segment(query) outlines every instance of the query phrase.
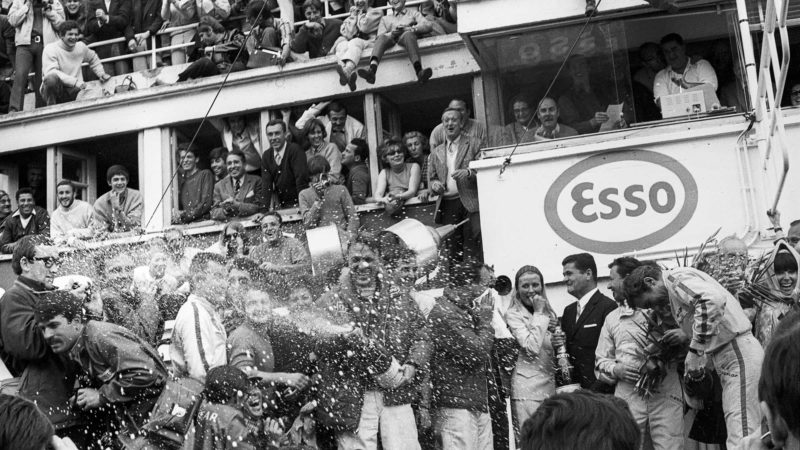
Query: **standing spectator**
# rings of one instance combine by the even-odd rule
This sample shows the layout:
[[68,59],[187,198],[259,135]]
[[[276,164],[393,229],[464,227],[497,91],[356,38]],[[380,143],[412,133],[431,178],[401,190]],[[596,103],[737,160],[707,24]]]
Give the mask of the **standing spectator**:
[[457,273],[444,291],[444,296],[438,300],[428,316],[431,327],[431,341],[435,343],[431,359],[432,407],[436,408],[434,428],[437,439],[443,450],[488,450],[493,448],[493,438],[491,420],[488,410],[490,355],[494,338],[492,296],[485,295],[476,301],[483,291],[483,287],[471,285],[467,275]]
[[89,203],[82,200],[76,199],[76,186],[71,180],[62,180],[56,185],[58,206],[53,212],[51,218],[51,239],[57,244],[65,244],[69,246],[81,246],[81,240],[92,238],[94,229],[90,225],[93,214],[93,208]]
[[65,14],[65,20],[71,20],[77,22],[79,27],[79,36],[81,40],[83,39],[88,17],[86,9],[86,2],[79,0],[65,0],[63,5]]
[[342,154],[342,166],[348,168],[345,186],[350,193],[352,200],[355,205],[360,205],[365,203],[371,192],[371,179],[367,163],[369,156],[369,149],[366,141],[360,138],[356,138],[349,143]]
[[226,346],[227,335],[222,320],[219,309],[225,297],[226,289],[227,271],[225,267],[226,262],[223,256],[207,253],[199,253],[193,259],[190,267],[192,291],[187,300],[181,307],[175,320],[170,348],[170,355],[175,374],[179,376],[188,376],[204,382],[210,368],[225,365],[227,361]]
[[421,170],[420,177],[420,190],[428,190],[428,162],[430,154],[429,141],[425,135],[418,131],[412,131],[404,134],[402,140],[409,152],[409,162],[413,162],[419,165]]
[[209,152],[210,167],[214,174],[215,182],[218,182],[227,176],[227,158],[228,150],[224,147],[216,147]]
[[249,173],[257,172],[260,168],[263,151],[259,135],[260,131],[260,126],[258,118],[245,115],[234,115],[224,119],[222,138],[226,146],[232,150],[238,150],[245,154],[246,161],[245,170]]
[[39,93],[42,80],[43,69],[42,62],[43,50],[46,45],[59,40],[56,31],[65,18],[62,4],[57,0],[14,0],[8,13],[8,21],[16,30],[14,41],[16,46],[15,61],[15,76],[10,99],[9,112],[19,111],[23,109],[24,95],[28,85],[28,75],[32,70],[35,74],[33,81],[33,90],[36,96],[36,107],[43,106],[44,102]]
[[129,173],[123,165],[113,165],[107,171],[107,181],[112,190],[95,200],[94,207],[93,226],[101,232],[125,232],[139,229],[142,225],[143,205],[143,198],[140,192],[127,187],[129,179]]
[[[446,110],[455,110],[459,111],[461,119],[461,132],[468,137],[477,139],[482,147],[487,141],[486,126],[474,119],[469,118],[471,112],[466,102],[460,99],[454,99],[450,101]],[[435,149],[446,141],[446,134],[444,129],[444,125],[440,123],[434,129],[431,133],[430,140],[430,148]]]
[[[682,449],[684,444],[683,393],[676,363],[670,362],[664,367],[665,377],[656,390],[645,398],[634,388],[640,376],[640,368],[646,362],[642,356],[646,353],[639,343],[650,342],[644,331],[650,329],[650,321],[659,319],[644,310],[633,308],[625,299],[624,280],[632,271],[643,263],[631,257],[622,257],[614,260],[610,265],[610,288],[619,307],[610,312],[606,318],[599,337],[596,352],[595,374],[600,381],[616,385],[614,395],[626,401],[642,436],[648,431],[655,450]],[[665,347],[684,347],[686,337],[680,329],[667,330],[661,343]]]
[[180,223],[188,223],[207,218],[213,204],[215,183],[213,173],[206,169],[201,170],[198,166],[199,160],[194,148],[186,146],[179,146],[177,156],[181,172],[179,176],[179,208],[173,215],[173,222]]
[[245,70],[248,56],[247,52],[239,51],[245,44],[246,36],[238,29],[228,30],[218,21],[210,16],[205,16],[200,19],[197,28],[197,35],[194,39],[194,49],[190,57],[191,65],[178,75],[178,82],[199,78],[208,77],[226,73]]
[[442,116],[443,129],[446,134],[445,142],[434,148],[429,161],[429,185],[432,193],[440,196],[436,212],[436,223],[447,224],[456,224],[469,218],[469,226],[464,226],[451,237],[448,245],[450,262],[464,260],[466,256],[475,256],[480,261],[481,249],[479,203],[477,192],[476,172],[469,168],[469,163],[479,158],[481,141],[464,133],[461,128],[463,121],[460,109],[446,109]]
[[667,67],[658,72],[655,78],[653,89],[655,99],[658,103],[661,96],[679,93],[698,86],[709,85],[714,92],[718,89],[718,82],[716,72],[709,62],[703,59],[692,62],[686,54],[686,47],[682,37],[675,33],[670,33],[662,38],[660,42],[661,48],[666,61]]
[[383,12],[370,7],[372,0],[355,0],[348,17],[344,19],[341,28],[341,35],[346,40],[340,40],[335,49],[337,60],[336,70],[339,76],[339,81],[342,86],[347,85],[351,91],[356,91],[356,68],[364,50],[372,46],[376,39]]
[[618,307],[615,302],[601,293],[597,286],[597,268],[594,258],[586,252],[567,256],[562,262],[563,274],[568,293],[578,300],[566,306],[563,313],[561,326],[566,336],[567,351],[570,356],[575,367],[574,372],[575,379],[580,383],[582,388],[595,390],[602,393],[611,393],[611,388],[606,384],[598,382],[594,372],[596,347],[602,327],[607,315]]
[[[162,0],[161,18],[167,24],[169,28],[174,28],[192,24],[197,22],[199,17],[198,12],[197,5],[195,0]],[[168,46],[173,46],[185,44],[190,44],[194,39],[197,30],[194,27],[180,31],[172,31],[169,36]],[[171,65],[181,65],[187,63],[187,47],[177,48],[171,50]]]
[[726,444],[729,448],[735,448],[744,437],[760,429],[761,415],[757,399],[757,382],[763,359],[763,350],[751,332],[751,325],[736,298],[710,276],[693,268],[683,267],[666,270],[651,266],[640,266],[624,279],[624,287],[627,299],[637,306],[645,308],[669,308],[676,321],[686,335],[691,337],[685,361],[685,375],[689,380],[698,381],[709,375],[705,368],[712,363],[721,380],[723,407],[728,436]]
[[408,10],[405,6],[406,0],[395,0],[391,2],[394,14],[382,16],[378,29],[378,35],[370,60],[369,69],[358,69],[358,74],[370,84],[374,84],[378,67],[383,56],[386,51],[398,45],[404,48],[413,67],[418,81],[423,84],[431,78],[433,71],[429,68],[423,69],[419,52],[418,39],[432,31],[433,27],[418,10]]
[[202,21],[202,17],[210,17],[218,21],[223,21],[229,17],[231,8],[230,5],[229,0],[196,0],[198,15]]
[[643,66],[633,75],[633,81],[639,84],[652,94],[656,76],[665,66],[659,45],[653,42],[646,42],[639,47],[638,56]]
[[292,43],[291,49],[293,53],[293,58],[298,60],[298,54],[308,54],[308,58],[312,59],[325,56],[332,52],[336,43],[341,35],[341,30],[342,21],[338,19],[324,17],[324,8],[321,0],[305,0],[301,8],[307,22],[300,29]]
[[551,334],[557,322],[557,318],[547,298],[542,274],[537,267],[524,265],[517,273],[515,279],[516,295],[506,314],[508,326],[520,347],[520,351],[512,377],[512,385],[511,392],[514,433],[519,444],[522,424],[539,408],[543,401],[555,393],[554,350],[564,344],[563,335]]
[[307,158],[303,151],[295,144],[287,142],[287,131],[286,124],[279,120],[271,120],[266,127],[266,135],[271,147],[262,156],[262,180],[264,204],[270,209],[274,207],[289,208],[297,205],[299,192],[308,187],[308,179]]
[[[102,420],[108,423],[110,432],[126,437],[136,433],[147,419],[168,379],[167,369],[156,350],[125,328],[106,322],[85,319],[83,312],[84,300],[64,291],[55,291],[43,294],[36,306],[38,323],[53,353],[68,356],[89,379],[93,387],[83,386],[76,391],[75,404],[84,411],[95,410],[105,415]],[[101,425],[93,422],[90,426],[93,433]]]
[[[141,52],[150,49],[151,37],[155,37],[165,21],[161,18],[162,0],[133,0],[130,21],[124,32],[128,50],[132,53]],[[150,58],[147,56],[139,56],[134,58],[132,63],[134,73],[152,68],[149,63]]]
[[261,268],[271,273],[301,275],[308,272],[310,268],[310,258],[308,252],[303,244],[293,237],[284,235],[281,230],[282,224],[282,217],[278,212],[272,211],[267,213],[259,220],[263,233],[264,243],[255,246],[250,252],[250,258],[256,261]]
[[[87,0],[87,8],[90,16],[86,26],[86,37],[94,41],[102,41],[125,37],[125,31],[129,24],[132,13],[132,0]],[[122,55],[122,43],[115,43],[97,47],[98,56],[103,59]],[[127,60],[122,60],[103,64],[105,72],[114,75],[121,75],[130,71]]]
[[111,77],[103,71],[103,67],[96,53],[79,40],[80,32],[77,21],[65,21],[60,27],[60,40],[47,45],[44,50],[43,55],[44,78],[41,87],[41,95],[48,106],[56,104],[74,101],[80,92],[86,88],[86,84],[83,79],[82,64],[86,63],[102,82],[108,81]]
[[[366,139],[366,130],[363,124],[348,114],[347,110],[341,103],[334,101],[329,102],[321,102],[313,105],[307,110],[302,115],[295,124],[296,129],[304,129],[307,123],[316,117],[320,120],[325,127],[326,135],[326,141],[336,144],[340,151],[344,152],[345,147],[354,139],[358,138],[362,139]],[[327,105],[327,114],[320,116],[321,112]]]
[[279,49],[278,65],[283,66],[290,58],[290,54],[293,32],[293,27],[291,22],[283,18],[277,18],[273,17],[272,12],[265,4],[263,0],[255,0],[248,4],[247,9],[247,21],[252,27],[250,32],[252,36],[246,43],[248,52],[251,52],[259,48]]
[[299,193],[299,208],[302,215],[305,228],[309,229],[332,224],[336,225],[342,235],[346,233],[347,241],[354,239],[358,232],[359,219],[350,195],[344,186],[332,183],[329,177],[330,165],[324,157],[317,155],[310,159],[308,165],[311,178],[311,186]]
[[560,114],[558,105],[554,99],[550,97],[544,97],[538,105],[537,116],[540,124],[535,133],[535,140],[554,139],[566,137],[577,136],[578,132],[574,129],[566,125],[559,123],[559,118]]
[[403,207],[406,201],[416,196],[419,189],[420,179],[420,166],[414,162],[406,162],[409,158],[408,151],[403,143],[396,139],[389,139],[383,143],[380,153],[382,162],[387,166],[379,173],[374,200],[385,208],[385,213],[390,216],[403,215]]
[[233,217],[247,217],[257,213],[263,208],[264,204],[262,193],[261,178],[245,173],[245,156],[242,152],[234,150],[228,153],[227,159],[228,175],[214,185],[213,203],[214,207],[211,211],[211,219],[223,221]]
[[328,161],[330,168],[329,181],[336,184],[343,184],[344,180],[342,173],[342,156],[340,151],[336,145],[326,140],[327,134],[324,126],[320,120],[313,119],[306,124],[305,134],[308,138],[309,143],[309,147],[306,151],[307,163],[316,155],[321,155]]
[[16,198],[18,206],[18,210],[5,220],[2,235],[0,235],[0,249],[3,253],[8,254],[13,253],[20,239],[25,236],[41,234],[48,237],[50,233],[50,219],[46,210],[35,205],[32,190],[29,188],[20,188],[16,194]]

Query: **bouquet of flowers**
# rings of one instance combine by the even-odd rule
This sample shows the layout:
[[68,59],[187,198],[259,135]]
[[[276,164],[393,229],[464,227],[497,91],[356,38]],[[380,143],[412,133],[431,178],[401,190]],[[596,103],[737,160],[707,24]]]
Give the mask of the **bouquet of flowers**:
[[658,387],[666,377],[668,365],[681,359],[684,354],[679,347],[669,345],[663,342],[663,338],[668,330],[663,321],[657,322],[652,316],[645,313],[644,315],[647,320],[647,327],[635,322],[633,323],[644,333],[643,337],[631,334],[641,350],[641,355],[644,361],[639,369],[639,376],[634,386],[635,391],[645,400],[658,392]]

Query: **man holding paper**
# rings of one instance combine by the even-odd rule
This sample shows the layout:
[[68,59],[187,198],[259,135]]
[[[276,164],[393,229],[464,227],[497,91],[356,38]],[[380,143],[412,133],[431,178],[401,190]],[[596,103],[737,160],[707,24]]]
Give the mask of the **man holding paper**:
[[622,104],[609,104],[610,102],[600,100],[591,86],[590,79],[589,65],[585,57],[576,54],[568,60],[568,67],[572,82],[571,88],[558,98],[558,104],[561,118],[564,123],[575,129],[581,134],[593,133],[627,126],[622,117]]

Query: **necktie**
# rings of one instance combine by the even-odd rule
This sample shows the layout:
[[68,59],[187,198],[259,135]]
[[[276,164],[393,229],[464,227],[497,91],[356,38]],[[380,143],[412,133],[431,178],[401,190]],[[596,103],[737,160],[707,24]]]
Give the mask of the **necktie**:
[[581,312],[581,306],[579,302],[576,305],[576,324],[579,319]]
[[239,192],[241,187],[241,181],[237,179],[236,181],[235,179],[235,195],[238,195]]
[[276,153],[275,156],[275,161],[276,165],[280,166],[281,165],[282,157],[282,153]]

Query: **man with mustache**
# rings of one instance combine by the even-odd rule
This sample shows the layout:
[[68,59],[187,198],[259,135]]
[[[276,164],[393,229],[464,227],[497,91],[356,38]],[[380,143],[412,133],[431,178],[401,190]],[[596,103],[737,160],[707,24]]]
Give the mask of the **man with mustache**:
[[56,244],[65,244],[69,246],[82,246],[81,239],[90,239],[93,235],[93,230],[90,225],[93,212],[92,206],[87,202],[76,198],[76,187],[71,180],[61,180],[56,187],[56,192],[59,205],[53,212],[51,218],[51,237]]

